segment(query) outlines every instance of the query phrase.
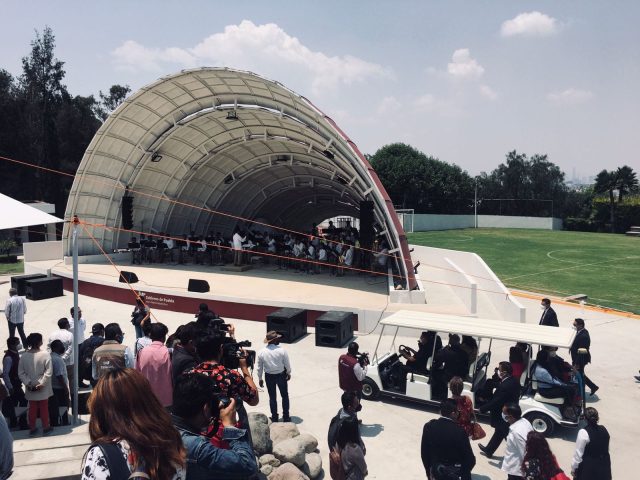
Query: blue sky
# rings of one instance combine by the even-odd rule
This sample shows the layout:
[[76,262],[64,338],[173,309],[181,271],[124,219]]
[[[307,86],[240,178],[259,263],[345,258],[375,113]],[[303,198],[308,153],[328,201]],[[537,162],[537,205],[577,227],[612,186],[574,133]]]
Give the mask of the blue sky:
[[366,154],[389,142],[404,141],[442,160],[457,164],[473,174],[494,169],[509,150],[546,154],[566,172],[568,177],[594,175],[598,170],[627,164],[640,170],[640,1],[455,1],[234,1],[142,1],[97,1],[0,1],[0,67],[19,75],[21,57],[27,54],[35,30],[49,24],[57,38],[57,57],[66,62],[66,83],[73,94],[89,95],[116,83],[129,85],[135,90],[165,74],[196,66],[228,66],[250,70],[279,81],[305,96],[335,120]]

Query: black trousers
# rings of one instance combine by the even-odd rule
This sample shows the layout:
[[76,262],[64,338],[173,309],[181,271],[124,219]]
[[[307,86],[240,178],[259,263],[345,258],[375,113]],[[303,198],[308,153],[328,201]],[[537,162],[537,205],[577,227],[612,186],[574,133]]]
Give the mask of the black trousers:
[[592,391],[598,388],[597,385],[592,382],[586,374],[584,370],[585,367],[583,366],[576,365],[576,368],[582,375],[585,386],[589,387]]
[[509,432],[509,424],[501,419],[500,419],[498,424],[494,428],[494,432],[486,447],[487,453],[493,455],[497,448],[499,447],[503,440],[505,440]]
[[523,480],[524,478],[524,477],[516,475],[510,475],[509,473],[508,478],[508,480]]
[[[49,397],[48,404],[50,423],[51,426],[60,426],[62,420],[62,425],[69,425],[68,415],[69,399],[64,389],[53,389],[53,396]],[[61,416],[59,412],[59,407],[67,407],[67,411]]]
[[278,414],[277,395],[276,388],[280,391],[280,395],[282,398],[283,417],[289,417],[289,407],[288,384],[286,376],[286,371],[278,374],[271,374],[265,373],[265,380],[269,397],[270,409],[272,418],[277,418]]
[[2,402],[2,413],[9,421],[9,427],[14,428],[18,426],[18,419],[21,427],[27,427],[28,425],[26,417],[26,411],[18,418],[15,412],[15,407],[18,406],[26,407],[28,404],[22,387],[13,390],[13,393]]
[[24,323],[18,323],[16,324],[9,321],[8,320],[9,336],[10,337],[14,337],[16,328],[17,328],[23,347],[26,351],[27,346],[26,345],[26,336],[24,330]]

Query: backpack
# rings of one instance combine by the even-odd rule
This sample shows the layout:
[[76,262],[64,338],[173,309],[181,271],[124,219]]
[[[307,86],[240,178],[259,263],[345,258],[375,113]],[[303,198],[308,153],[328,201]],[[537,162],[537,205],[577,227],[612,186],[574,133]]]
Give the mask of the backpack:
[[341,451],[337,445],[331,449],[329,456],[330,475],[331,479],[336,480],[346,480],[346,475],[342,462],[341,455]]

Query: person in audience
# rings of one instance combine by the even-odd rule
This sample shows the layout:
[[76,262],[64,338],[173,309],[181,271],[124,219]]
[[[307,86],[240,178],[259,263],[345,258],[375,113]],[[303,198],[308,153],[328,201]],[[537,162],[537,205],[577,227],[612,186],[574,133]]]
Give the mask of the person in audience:
[[462,394],[464,384],[462,378],[458,376],[454,376],[449,383],[449,389],[451,393],[451,399],[456,402],[457,414],[455,421],[465,432],[470,437],[473,433],[473,424],[477,422],[475,415],[472,401],[470,397]]
[[117,323],[110,323],[105,328],[105,339],[102,345],[94,350],[92,361],[92,377],[95,381],[106,372],[116,368],[133,368],[134,364],[134,358],[128,346],[122,345],[124,339],[124,335],[120,327]]
[[39,414],[43,427],[43,434],[49,434],[54,428],[50,426],[48,406],[48,400],[53,393],[51,383],[52,372],[51,355],[46,351],[42,351],[41,348],[43,343],[41,334],[37,333],[31,333],[27,338],[26,346],[28,349],[22,356],[19,363],[18,372],[19,378],[26,388],[25,397],[29,402],[28,419],[30,430],[29,434],[32,436],[37,433],[36,422],[37,417]]
[[199,362],[196,352],[195,340],[203,333],[198,327],[196,322],[190,322],[180,326],[176,332],[176,337],[180,342],[174,346],[172,358],[172,376],[174,386],[177,382],[178,376],[187,371],[195,367]]
[[162,406],[153,393],[148,381],[137,371],[129,368],[123,369],[117,368],[105,372],[90,395],[87,405],[90,413],[89,433],[92,444],[84,455],[81,480],[100,480],[133,478],[132,473],[138,478],[148,478],[152,480],[186,480],[186,454],[180,434],[173,426],[170,415]]
[[0,446],[1,444],[0,453],[0,480],[8,479],[12,474],[14,464],[13,455],[13,438],[4,417],[0,415]]
[[556,475],[564,473],[559,466],[555,456],[552,452],[548,443],[543,434],[534,431],[530,431],[527,436],[524,459],[522,465],[523,478],[527,480],[546,480],[556,478]]
[[[196,480],[212,478],[232,480],[250,478],[257,473],[258,467],[247,430],[236,427],[236,400],[232,398],[227,405],[221,404],[219,397],[210,395],[214,387],[212,378],[202,374],[190,373],[178,377],[173,394],[173,422],[179,433],[186,451],[188,467],[186,480]],[[229,449],[217,448],[202,433],[212,423],[221,425],[223,430],[222,437]]]
[[576,442],[576,448],[573,457],[571,470],[575,480],[612,480],[611,463],[609,451],[609,446],[610,436],[606,428],[599,424],[599,415],[597,409],[588,406],[585,410],[585,419],[587,423],[586,427],[579,430]]
[[68,379],[71,385],[73,385],[74,371],[74,337],[70,330],[70,324],[67,318],[60,318],[57,323],[59,328],[50,334],[48,345],[55,340],[59,340],[63,343],[65,350],[62,356],[66,366]]
[[522,412],[520,406],[515,403],[507,403],[502,410],[502,418],[509,424],[506,440],[506,447],[501,469],[504,472],[508,474],[508,480],[524,480],[522,468],[525,453],[528,434],[533,431],[533,428],[528,420],[522,417]]
[[12,430],[20,425],[20,429],[27,429],[26,415],[22,415],[18,418],[15,412],[15,407],[20,406],[24,407],[27,406],[27,402],[20,378],[18,374],[19,370],[20,356],[18,350],[20,343],[19,337],[9,337],[7,340],[7,349],[3,358],[2,369],[2,379],[10,395],[2,402],[2,413],[9,421],[9,426]]
[[[79,325],[78,334],[78,338],[77,345],[81,344],[85,340],[86,322],[85,318],[83,317],[82,310],[78,307],[78,319]],[[74,336],[75,325],[74,314],[74,307],[71,307],[70,311],[70,315],[68,319],[70,327],[69,330]]]
[[358,422],[353,419],[346,419],[342,421],[337,435],[335,448],[340,451],[342,466],[345,473],[345,480],[363,480],[368,474],[367,465],[365,459],[365,449],[362,443],[362,439],[360,435]]
[[[464,480],[471,480],[471,472],[477,461],[472,451],[469,439],[465,432],[455,423],[457,413],[456,402],[450,399],[441,401],[440,408],[441,418],[431,420],[424,425],[421,444],[421,458],[428,479],[434,480],[439,478],[458,478]],[[451,476],[445,477],[442,471],[447,469],[456,471]]]
[[145,321],[150,318],[150,311],[149,307],[145,304],[146,295],[141,291],[136,297],[136,304],[134,310],[131,315],[131,322],[134,326],[136,334],[136,338],[139,338],[143,336],[142,326]]
[[67,410],[60,416],[59,407],[69,407],[70,401],[70,392],[66,367],[62,355],[64,354],[65,348],[60,340],[54,340],[50,345],[51,352],[52,378],[51,382],[53,394],[48,400],[48,404],[50,423],[52,427],[59,427],[62,419],[62,425],[69,425],[68,414]]
[[[337,436],[341,425],[345,420],[349,419],[358,422],[357,414],[362,408],[357,393],[352,391],[347,391],[342,394],[341,399],[342,407],[330,422],[327,439],[329,448],[330,451],[335,445],[337,440]],[[364,452],[366,453],[366,449],[358,430],[359,442],[362,447]]]
[[97,323],[92,326],[91,334],[93,334],[79,346],[79,382],[88,381],[93,385],[95,385],[92,375],[92,360],[95,349],[102,345],[104,341],[105,329],[103,323]]
[[143,336],[136,339],[134,350],[134,357],[137,358],[139,352],[145,347],[151,344],[152,342],[150,335],[152,324],[148,318],[143,324],[142,327]]
[[168,348],[165,345],[168,329],[163,323],[152,323],[150,330],[150,338],[152,343],[139,352],[136,361],[136,369],[142,373],[149,382],[152,390],[162,405],[168,409],[171,405],[173,393],[172,386],[172,381],[171,360]]
[[4,312],[8,323],[9,333],[9,337],[14,337],[16,328],[24,348],[26,348],[26,340],[27,338],[24,331],[24,317],[27,312],[27,306],[25,297],[19,296],[16,288],[9,288],[9,297],[6,302]]

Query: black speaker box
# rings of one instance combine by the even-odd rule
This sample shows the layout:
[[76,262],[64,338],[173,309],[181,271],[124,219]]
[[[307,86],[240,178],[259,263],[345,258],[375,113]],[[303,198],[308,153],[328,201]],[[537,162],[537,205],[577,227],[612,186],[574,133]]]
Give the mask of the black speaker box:
[[32,300],[38,300],[58,297],[63,295],[63,279],[60,277],[51,277],[49,278],[41,278],[29,280],[26,283],[26,297]]
[[122,283],[137,283],[138,279],[137,275],[133,272],[125,271],[121,271],[120,273],[119,282]]
[[121,208],[122,212],[122,228],[129,230],[133,228],[133,197],[125,194],[122,198]]
[[316,331],[315,336],[316,346],[323,346],[341,348],[353,338],[353,313],[342,311],[329,311],[316,319],[315,326]]
[[42,278],[47,278],[47,275],[43,274],[30,274],[32,275],[27,275],[11,276],[11,287],[16,289],[19,296],[26,296],[26,281],[31,280]]
[[307,311],[302,309],[284,308],[267,315],[267,331],[275,331],[282,334],[281,343],[292,343],[307,334],[307,325],[306,323]]
[[205,293],[210,291],[209,283],[205,280],[193,279],[189,279],[188,286],[188,291],[193,292]]
[[373,245],[374,238],[375,234],[373,226],[374,222],[374,205],[372,201],[364,200],[360,202],[360,228],[359,235],[360,243],[363,248],[370,249]]

